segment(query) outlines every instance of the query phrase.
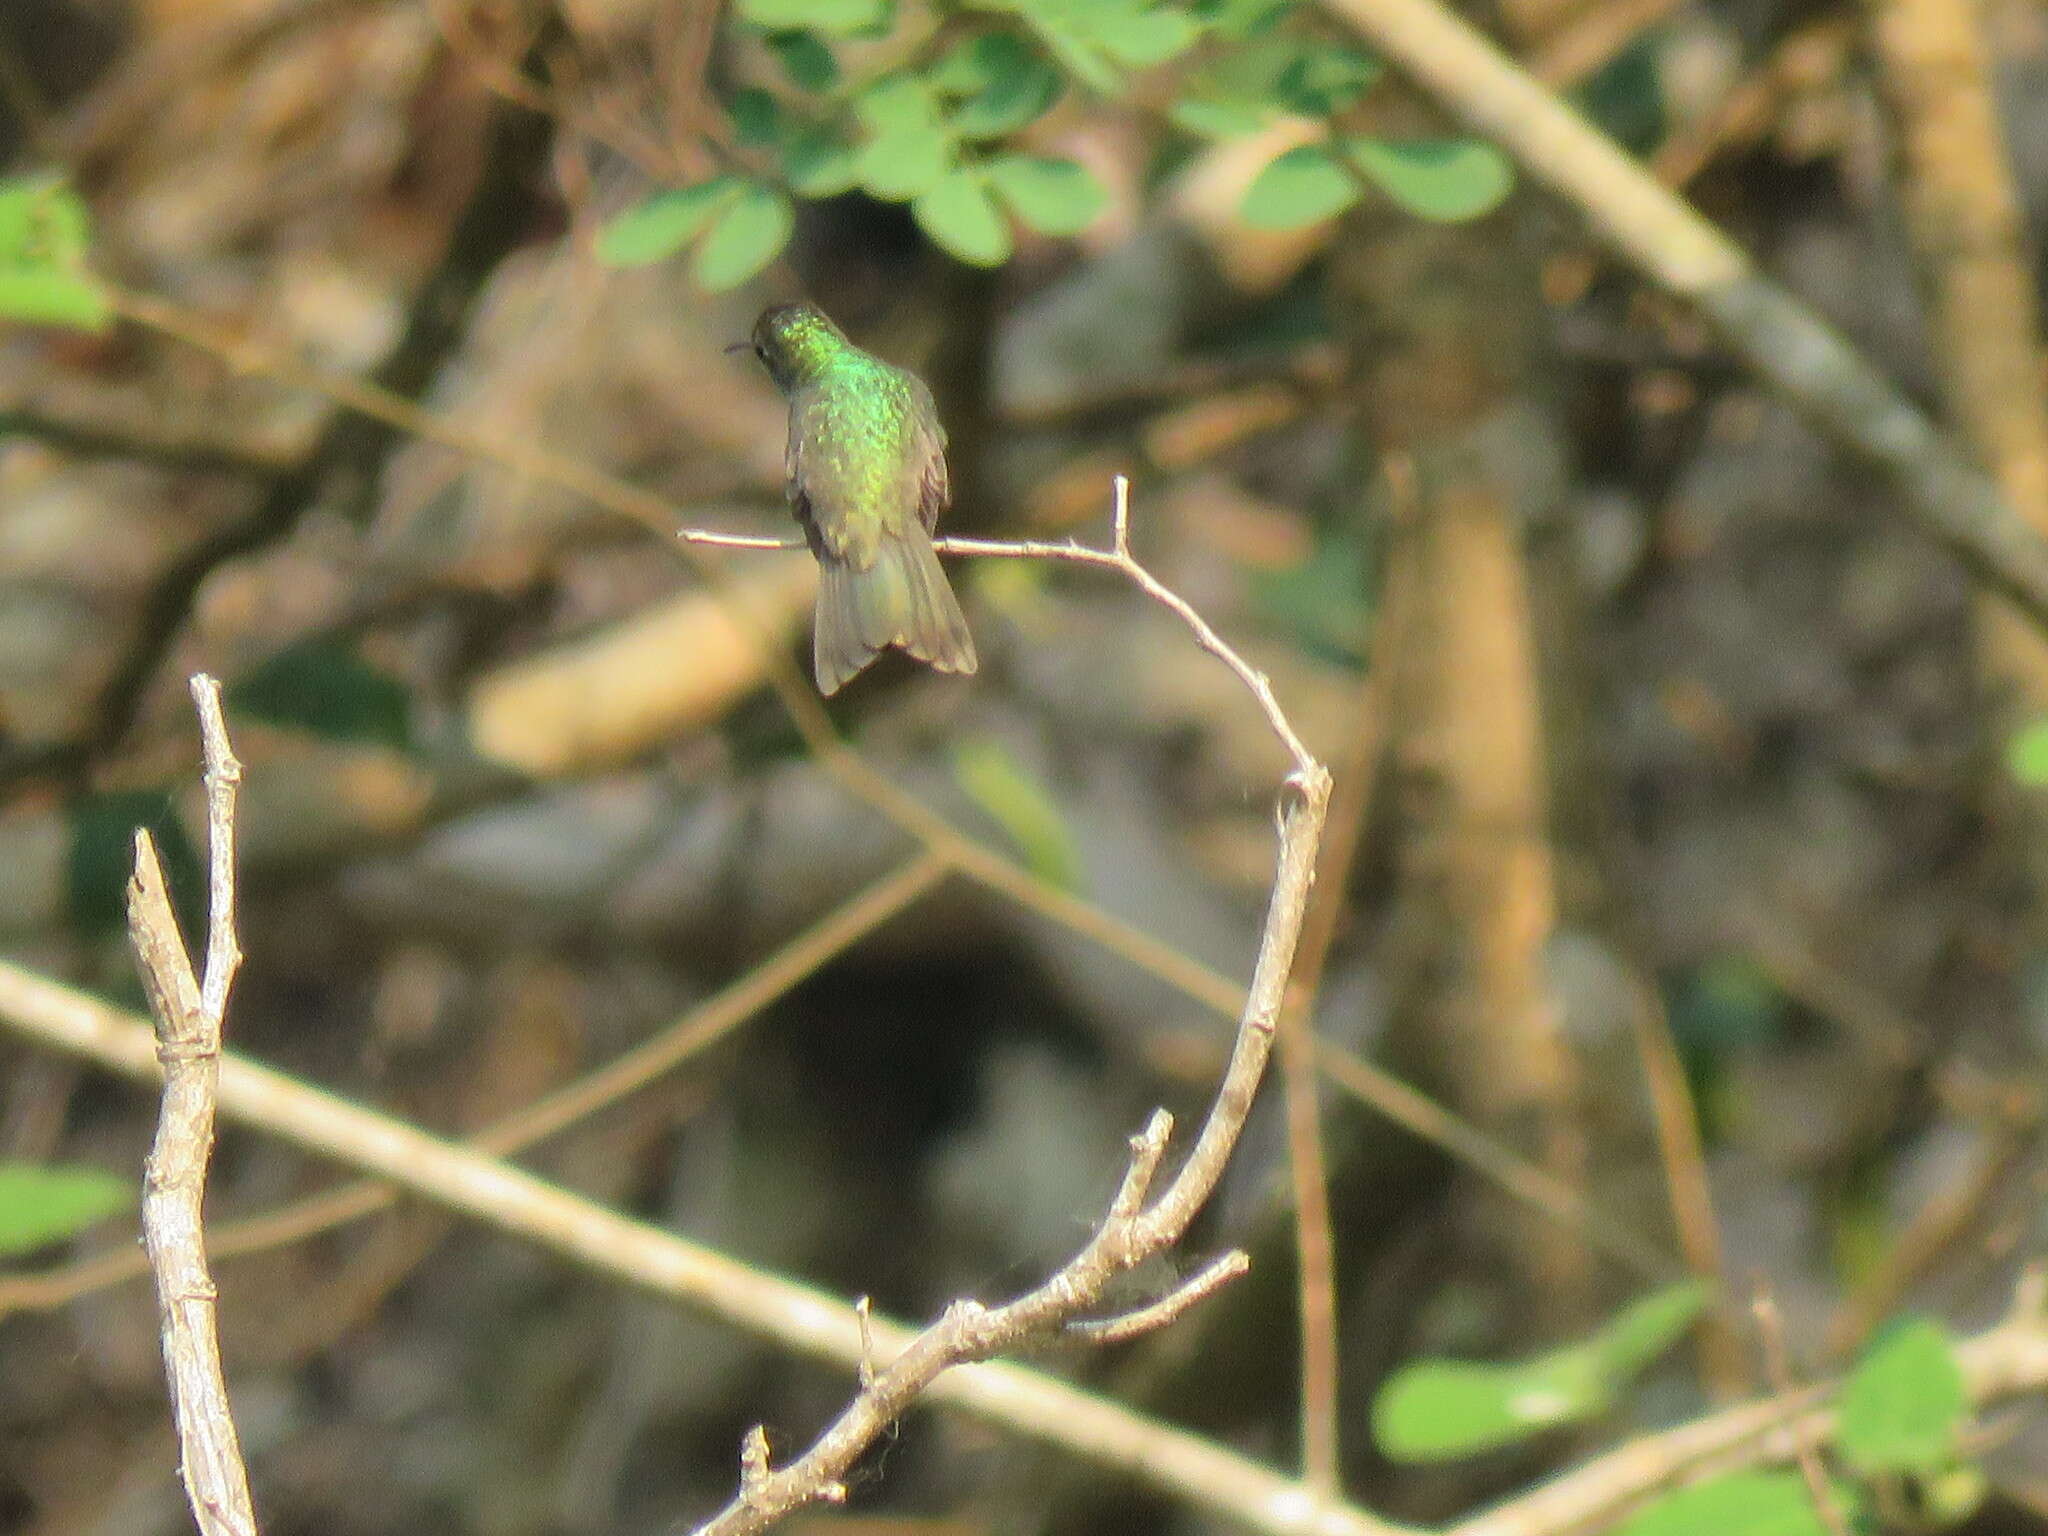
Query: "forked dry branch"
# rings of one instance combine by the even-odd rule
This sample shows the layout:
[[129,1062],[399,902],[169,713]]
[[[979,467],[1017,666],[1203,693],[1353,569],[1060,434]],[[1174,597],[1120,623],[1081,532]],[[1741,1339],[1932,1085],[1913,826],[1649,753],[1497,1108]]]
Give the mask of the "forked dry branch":
[[[1164,1325],[1242,1271],[1247,1261],[1241,1253],[1225,1254],[1164,1298],[1116,1317],[1096,1317],[1114,1280],[1179,1244],[1214,1188],[1239,1138],[1269,1060],[1305,916],[1331,790],[1331,776],[1306,748],[1272,692],[1269,680],[1229,646],[1203,617],[1136,560],[1129,537],[1129,482],[1116,477],[1110,546],[945,539],[934,541],[943,553],[980,557],[1041,559],[1088,565],[1117,573],[1180,618],[1200,644],[1233,672],[1249,691],[1291,759],[1278,816],[1280,849],[1254,972],[1228,1065],[1206,1119],[1180,1168],[1155,1195],[1174,1121],[1162,1108],[1132,1141],[1130,1162],[1106,1214],[1080,1251],[1041,1285],[999,1306],[961,1299],[885,1365],[863,1363],[857,1395],[809,1449],[777,1471],[763,1428],[751,1430],[743,1445],[738,1492],[727,1506],[700,1529],[699,1536],[751,1536],[802,1505],[845,1498],[845,1478],[862,1454],[951,1366],[984,1360],[1063,1335],[1103,1342]],[[752,548],[784,548],[784,541],[747,539],[689,530],[681,536],[693,542]]]
[[202,1209],[205,1178],[213,1144],[223,1024],[227,1000],[241,957],[236,936],[234,842],[236,793],[242,772],[227,739],[217,682],[202,674],[190,681],[202,726],[208,811],[209,891],[204,973],[197,976],[175,918],[157,851],[147,830],[136,832],[134,872],[128,890],[129,927],[153,1013],[165,1083],[157,1133],[146,1167],[143,1204],[144,1239],[158,1294],[162,1347],[180,1451],[181,1474],[195,1519],[204,1536],[255,1536],[256,1525],[248,1481],[222,1373],[216,1326],[216,1295],[203,1246]]

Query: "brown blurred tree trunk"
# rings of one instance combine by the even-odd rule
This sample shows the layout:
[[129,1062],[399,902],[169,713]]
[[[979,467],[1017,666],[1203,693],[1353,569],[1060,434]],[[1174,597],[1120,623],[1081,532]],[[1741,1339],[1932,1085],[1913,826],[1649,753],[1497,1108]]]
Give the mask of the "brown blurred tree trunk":
[[[2020,208],[2000,123],[1980,5],[1973,0],[1876,0],[1872,14],[1883,84],[1897,133],[1900,192],[1928,300],[1930,335],[1951,417],[1973,442],[2014,511],[2048,535],[2048,378]],[[2048,713],[2048,638],[2007,604],[1986,597],[1979,609],[1979,656],[1992,708],[1988,723],[2000,740],[2028,719]],[[2033,907],[2048,888],[2048,818],[2009,794],[1995,796],[2004,820],[2022,831]],[[2048,927],[2038,909],[2029,918],[2036,937]]]
[[[1390,951],[1396,1050],[1453,1106],[1571,1182],[1582,1176],[1572,1062],[1561,1038],[1545,972],[1545,949],[1556,920],[1542,724],[1521,531],[1531,501],[1529,468],[1556,462],[1550,428],[1523,398],[1539,329],[1534,264],[1514,259],[1506,214],[1471,226],[1435,226],[1401,213],[1371,212],[1352,219],[1332,277],[1340,325],[1348,334],[1357,409],[1369,442],[1398,473],[1387,583],[1406,595],[1399,651],[1389,657],[1389,757],[1397,896]],[[1536,1326],[1580,1312],[1587,1266],[1579,1243],[1539,1217],[1483,1196],[1469,1232],[1485,1246],[1504,1239],[1512,1269],[1543,1298],[1525,1317]]]

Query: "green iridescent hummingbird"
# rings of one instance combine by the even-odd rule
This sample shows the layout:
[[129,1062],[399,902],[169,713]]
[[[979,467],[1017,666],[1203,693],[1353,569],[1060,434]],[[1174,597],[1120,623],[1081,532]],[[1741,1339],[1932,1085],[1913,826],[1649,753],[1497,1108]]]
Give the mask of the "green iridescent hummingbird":
[[950,501],[943,432],[930,391],[919,378],[856,347],[825,314],[809,304],[786,304],[767,309],[756,322],[750,343],[789,405],[786,494],[821,573],[814,628],[814,671],[821,692],[830,695],[892,645],[943,673],[973,673],[978,663],[972,636],[930,541],[939,516]]

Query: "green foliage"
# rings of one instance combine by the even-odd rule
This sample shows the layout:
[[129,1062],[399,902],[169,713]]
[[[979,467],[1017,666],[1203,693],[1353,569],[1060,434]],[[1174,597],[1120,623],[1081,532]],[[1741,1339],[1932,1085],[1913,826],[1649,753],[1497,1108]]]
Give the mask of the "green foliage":
[[913,203],[913,214],[922,229],[944,249],[962,261],[981,266],[996,266],[1007,259],[1013,247],[1009,229],[985,186],[983,178],[967,170],[953,170]]
[[841,37],[885,32],[893,14],[892,0],[738,0],[737,10],[743,18],[766,30],[799,29]]
[[151,831],[181,921],[190,933],[202,887],[201,865],[167,792],[147,789],[112,791],[81,797],[69,809],[70,841],[67,853],[67,892],[70,917],[78,932],[92,938],[120,931],[125,925],[125,890],[133,865],[135,831],[140,827]]
[[[1813,1495],[1802,1472],[1789,1471],[1743,1472],[1723,1476],[1668,1494],[1645,1507],[1619,1529],[1619,1536],[1833,1536],[1814,1502]],[[1853,1517],[1856,1505],[1850,1490],[1833,1487],[1838,1509]]]
[[1088,226],[1104,210],[1106,192],[1086,169],[1073,161],[1013,153],[994,160],[987,169],[991,183],[1021,221],[1037,231],[1051,235],[1070,235]]
[[887,201],[909,201],[929,190],[951,167],[957,150],[940,113],[936,96],[922,79],[901,75],[888,77],[861,95],[855,109],[867,139],[857,160],[860,183],[873,195]]
[[782,105],[772,93],[759,87],[749,87],[736,92],[726,109],[736,140],[743,146],[761,148],[776,145],[787,135]]
[[1021,38],[1005,31],[983,34],[956,47],[930,76],[934,89],[958,100],[950,115],[950,130],[962,139],[995,139],[1017,132],[1042,116],[1061,96],[1065,84],[1058,70]]
[[808,32],[793,31],[772,34],[766,40],[768,46],[778,59],[793,85],[800,90],[815,95],[822,95],[837,88],[842,78],[837,60],[831,49],[819,38]]
[[964,793],[1006,832],[1034,874],[1065,891],[1077,891],[1082,887],[1083,866],[1074,834],[1047,789],[1000,742],[986,736],[960,742],[951,754],[954,777]]
[[410,697],[402,683],[364,662],[351,645],[317,638],[287,647],[229,685],[224,696],[231,709],[250,717],[301,730],[323,739],[375,743],[406,751],[413,746]]
[[[1133,76],[1171,63],[1175,70],[1165,116],[1184,132],[1211,139],[1242,138],[1289,114],[1325,124],[1327,138],[1278,156],[1248,192],[1243,213],[1253,225],[1281,229],[1317,222],[1375,193],[1426,219],[1470,219],[1498,205],[1512,181],[1505,161],[1486,145],[1464,140],[1388,141],[1336,134],[1335,125],[1383,73],[1379,61],[1328,30],[1303,0],[985,0],[935,32],[915,33],[930,17],[902,23],[891,0],[738,0],[730,25],[773,67],[753,69],[725,98],[727,164],[698,185],[661,191],[607,223],[596,242],[599,259],[622,267],[666,259],[695,244],[694,275],[705,288],[732,287],[771,262],[794,228],[795,203],[855,191],[906,205],[932,241],[963,262],[993,267],[1009,259],[1016,245],[1012,222],[1048,238],[1072,236],[1101,216],[1108,194],[1084,166],[1017,142],[1075,86],[1110,98],[1129,95]],[[887,36],[884,51],[851,45]]]
[[1248,225],[1278,230],[1297,228],[1334,216],[1353,204],[1361,194],[1358,182],[1324,147],[1304,145],[1286,151],[1266,166],[1247,191],[1240,213]]
[[1521,1362],[1493,1364],[1424,1359],[1398,1370],[1381,1390],[1372,1408],[1375,1433],[1385,1454],[1399,1460],[1423,1461],[1452,1458],[1514,1442],[1546,1429],[1605,1412],[1631,1377],[1685,1333],[1706,1303],[1706,1291],[1698,1283],[1685,1283],[1656,1293],[1635,1304],[1594,1335],[1578,1344]]
[[1263,609],[1287,627],[1298,643],[1325,659],[1354,667],[1365,659],[1374,596],[1367,578],[1369,559],[1364,536],[1348,526],[1319,539],[1310,559],[1286,569],[1253,572],[1254,590]]
[[792,190],[807,198],[835,197],[852,190],[859,181],[859,162],[855,146],[825,127],[807,126],[794,134],[785,148],[785,170]]
[[1457,222],[1480,217],[1495,210],[1512,190],[1514,173],[1503,155],[1490,145],[1471,140],[1418,140],[1396,141],[1359,137],[1344,140],[1343,153],[1379,190],[1408,211],[1433,222]]
[[1329,118],[1355,104],[1382,72],[1376,60],[1358,50],[1300,31],[1270,32],[1246,38],[1229,47],[1212,50],[1203,65],[1192,74],[1170,113],[1177,124],[1203,137],[1229,139],[1254,132],[1285,112],[1312,118]]
[[1104,94],[1114,93],[1120,86],[1120,69],[1139,70],[1169,61],[1191,47],[1201,35],[1201,21],[1187,10],[1149,0],[991,0],[991,7],[1014,12],[1068,72],[1089,88]]
[[2009,739],[2006,749],[2006,762],[2008,770],[2016,782],[2025,787],[2036,788],[2048,786],[2048,717],[2031,721]]
[[1689,1056],[1756,1047],[1780,1037],[1790,1014],[1790,1003],[1772,977],[1751,956],[1732,954],[1708,958],[1677,984],[1671,1004],[1671,1024],[1678,1043]]
[[[1145,0],[999,0],[985,8],[1012,18],[957,41],[933,59],[917,57],[850,86],[837,47],[844,39],[886,31],[894,12],[878,0],[743,0],[737,14],[757,29],[797,100],[784,100],[763,84],[742,86],[725,103],[737,154],[756,163],[653,197],[610,222],[597,241],[599,258],[619,266],[665,259],[698,240],[695,273],[704,287],[733,287],[771,261],[795,225],[789,197],[823,198],[858,188],[880,199],[908,203],[921,227],[940,246],[969,264],[1000,265],[1015,249],[1005,213],[1043,236],[1073,235],[1098,217],[1108,198],[1090,172],[1073,162],[1001,149],[1057,104],[1070,79],[1101,93],[1120,92],[1126,76],[1201,50],[1202,57],[1167,110],[1178,127],[1209,138],[1253,133],[1282,113],[1332,120],[1371,88],[1381,69],[1371,56],[1292,23],[1303,9],[1291,0],[1207,0],[1188,6]],[[1351,137],[1289,150],[1267,168],[1248,191],[1243,214],[1253,225],[1289,229],[1339,213],[1372,188],[1423,218],[1472,218],[1497,206],[1512,182],[1504,160],[1488,147],[1464,140],[1400,142]]]
[[1226,38],[1240,41],[1270,29],[1283,19],[1292,7],[1295,0],[1195,0],[1192,9],[1195,15],[1216,33]]
[[595,247],[600,260],[615,266],[637,266],[659,261],[675,253],[692,240],[742,191],[746,183],[737,177],[720,176],[694,186],[661,192],[609,221],[599,233]]
[[702,287],[715,292],[738,286],[773,261],[785,246],[794,226],[794,209],[789,199],[776,189],[756,183],[750,184],[721,212],[697,248],[692,272]]
[[1968,1414],[1968,1401],[1961,1372],[1945,1330],[1930,1320],[1910,1320],[1889,1328],[1863,1357],[1844,1386],[1839,1402],[1836,1441],[1845,1461],[1861,1474],[1905,1473],[1928,1476],[1939,1473],[1955,1462],[1959,1435]]
[[135,1202],[135,1183],[95,1168],[0,1162],[0,1256],[17,1256],[72,1237]]
[[59,179],[46,175],[0,180],[0,318],[87,330],[104,330],[111,322],[111,308],[102,288],[86,269],[90,224],[83,204]]

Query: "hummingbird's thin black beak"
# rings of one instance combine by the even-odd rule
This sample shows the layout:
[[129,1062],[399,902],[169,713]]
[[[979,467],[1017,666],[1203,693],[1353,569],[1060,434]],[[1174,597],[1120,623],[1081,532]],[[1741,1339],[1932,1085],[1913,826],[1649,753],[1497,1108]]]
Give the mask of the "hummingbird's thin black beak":
[[741,341],[729,345],[722,349],[728,355],[740,352],[753,350],[753,343],[749,341]]

